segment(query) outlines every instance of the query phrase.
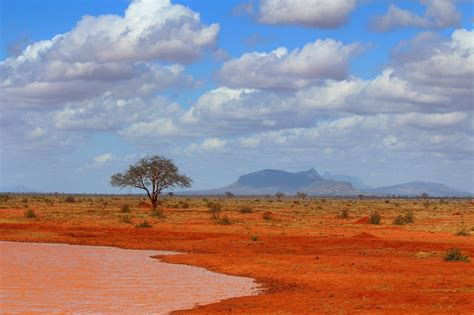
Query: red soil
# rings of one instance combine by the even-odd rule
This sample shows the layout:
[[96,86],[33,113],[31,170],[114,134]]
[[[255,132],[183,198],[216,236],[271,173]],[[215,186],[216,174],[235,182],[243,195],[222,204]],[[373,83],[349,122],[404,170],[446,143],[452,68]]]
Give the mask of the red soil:
[[[217,272],[255,278],[265,290],[258,296],[236,298],[196,308],[185,313],[206,314],[212,313],[261,314],[359,313],[401,314],[406,313],[428,314],[443,313],[474,314],[474,263],[444,262],[441,254],[449,248],[458,247],[467,255],[474,258],[474,243],[470,237],[457,237],[447,233],[436,233],[413,231],[400,228],[366,225],[343,225],[339,227],[322,228],[315,233],[302,229],[288,229],[283,233],[264,226],[244,227],[240,225],[218,226],[206,221],[179,225],[163,222],[148,230],[125,226],[113,227],[100,227],[91,222],[78,225],[39,223],[0,224],[0,240],[6,240],[116,246],[125,248],[175,250],[187,254],[162,257],[163,261],[204,267]],[[419,252],[434,253],[430,257],[416,258]],[[252,241],[250,235],[259,235],[258,241]]]
[[368,217],[363,217],[358,220],[353,223],[360,224],[368,224],[369,222],[369,221]]

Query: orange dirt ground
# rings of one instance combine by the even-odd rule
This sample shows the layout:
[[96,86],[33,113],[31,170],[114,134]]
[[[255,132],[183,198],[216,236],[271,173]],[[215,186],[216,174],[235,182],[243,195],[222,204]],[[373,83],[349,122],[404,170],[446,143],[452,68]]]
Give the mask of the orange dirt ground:
[[[220,199],[224,213],[231,221],[230,225],[219,224],[209,219],[209,213],[202,198],[167,198],[162,205],[166,218],[150,217],[150,210],[139,206],[143,199],[128,197],[81,197],[74,203],[64,202],[62,196],[31,197],[25,202],[24,197],[14,196],[0,204],[0,240],[116,246],[135,249],[175,250],[186,254],[162,257],[163,261],[204,267],[215,272],[255,278],[263,290],[260,295],[231,299],[181,312],[195,314],[294,314],[339,313],[428,314],[445,313],[474,314],[474,236],[456,236],[455,232],[463,228],[468,232],[474,229],[474,208],[470,200],[425,201],[403,200],[301,200],[285,198],[282,202],[265,197]],[[458,248],[471,258],[471,262],[447,262],[443,260],[444,252],[451,248]],[[394,217],[406,210],[414,211],[415,222],[400,226],[391,224]],[[367,217],[376,209],[383,218],[380,225],[367,224]],[[133,225],[145,219],[152,224],[153,228],[138,228]],[[34,210],[38,218],[28,219],[22,215],[26,209]],[[130,204],[131,212],[124,215],[119,208],[124,203]],[[338,218],[341,209],[349,210],[349,218]],[[251,206],[253,213],[242,213],[238,210],[244,206]],[[268,221],[261,218],[266,210],[274,214]]]

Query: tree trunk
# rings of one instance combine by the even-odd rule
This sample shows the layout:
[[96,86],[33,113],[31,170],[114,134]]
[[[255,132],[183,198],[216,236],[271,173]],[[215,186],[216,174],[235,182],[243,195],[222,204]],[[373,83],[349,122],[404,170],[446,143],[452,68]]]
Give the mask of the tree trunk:
[[152,197],[151,201],[152,205],[152,209],[153,211],[157,209],[158,202],[157,199],[153,199]]

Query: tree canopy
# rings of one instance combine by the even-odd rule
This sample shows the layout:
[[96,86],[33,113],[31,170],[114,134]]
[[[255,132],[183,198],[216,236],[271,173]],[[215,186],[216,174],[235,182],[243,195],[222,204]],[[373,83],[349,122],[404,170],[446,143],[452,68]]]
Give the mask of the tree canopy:
[[110,182],[112,186],[116,187],[133,189],[134,188],[145,190],[152,204],[153,209],[156,209],[158,202],[158,197],[163,190],[175,187],[191,187],[192,181],[189,177],[179,174],[178,169],[171,159],[158,155],[154,155],[143,158],[133,165],[130,165],[127,171],[123,173],[118,173],[112,176]]

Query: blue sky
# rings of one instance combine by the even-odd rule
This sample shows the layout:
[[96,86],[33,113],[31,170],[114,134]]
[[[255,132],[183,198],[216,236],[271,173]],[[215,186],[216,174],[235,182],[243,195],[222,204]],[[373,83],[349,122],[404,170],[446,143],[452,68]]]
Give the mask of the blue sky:
[[76,192],[119,192],[108,185],[110,176],[147,154],[161,154],[173,158],[180,169],[194,180],[194,189],[218,187],[233,182],[240,174],[265,168],[273,168],[294,171],[315,168],[319,171],[357,176],[370,185],[379,186],[419,180],[445,183],[456,188],[473,191],[473,149],[472,114],[474,66],[473,7],[470,1],[438,0],[408,1],[343,0],[167,1],[76,0],[70,1],[5,1],[1,1],[0,92],[1,169],[0,184],[4,186],[24,185],[43,191]]

